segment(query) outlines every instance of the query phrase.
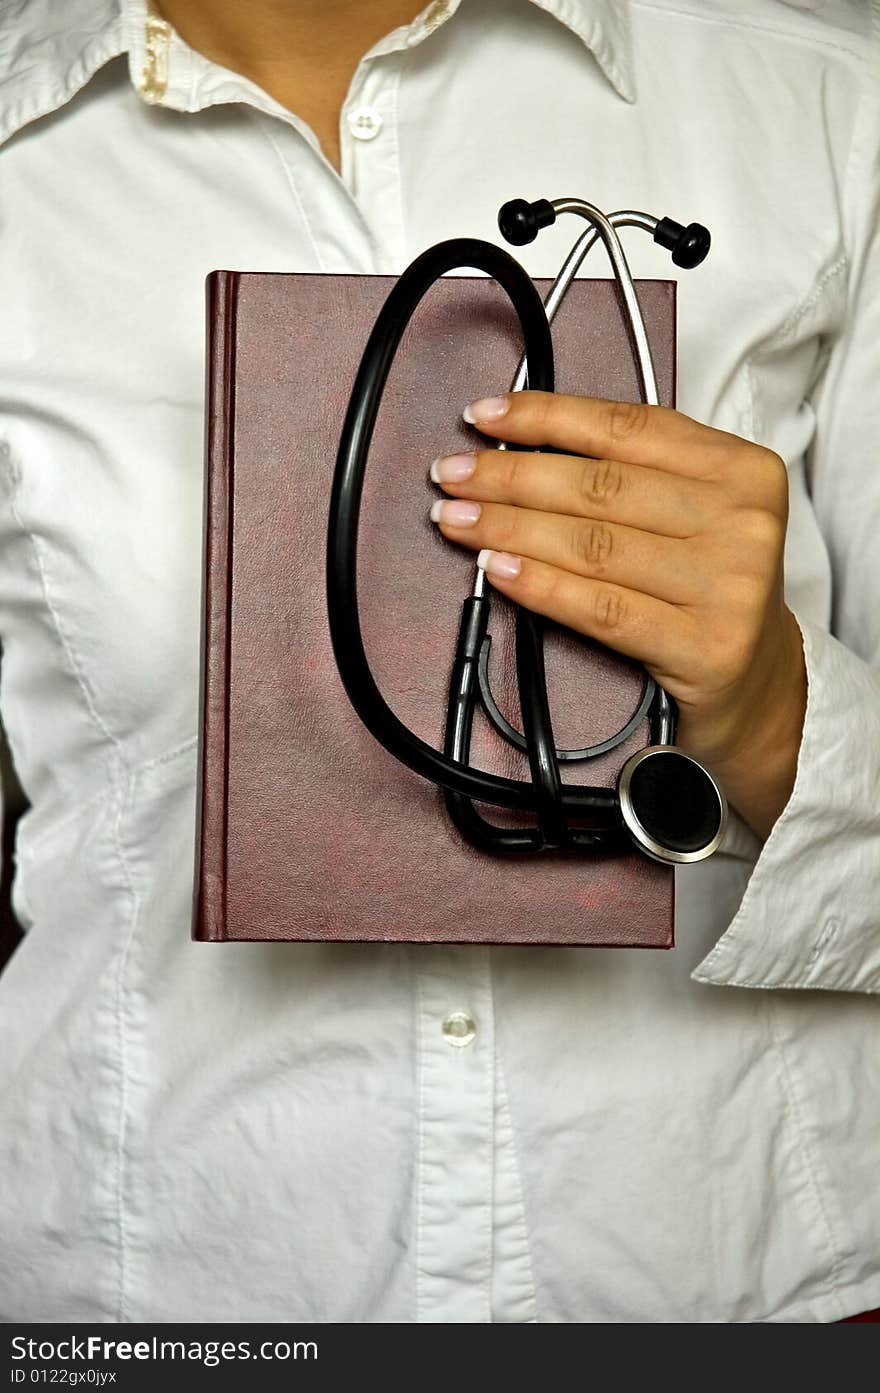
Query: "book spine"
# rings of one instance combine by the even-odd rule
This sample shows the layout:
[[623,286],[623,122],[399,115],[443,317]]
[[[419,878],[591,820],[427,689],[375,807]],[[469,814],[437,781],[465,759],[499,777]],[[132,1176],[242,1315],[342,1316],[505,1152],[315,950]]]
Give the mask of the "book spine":
[[229,754],[228,743],[229,721],[230,612],[232,585],[232,539],[234,496],[235,386],[236,310],[239,278],[236,272],[216,271],[206,279],[206,310],[205,473],[203,523],[203,562],[198,765],[196,813],[196,855],[192,936],[197,940],[220,941],[226,939],[226,875]]

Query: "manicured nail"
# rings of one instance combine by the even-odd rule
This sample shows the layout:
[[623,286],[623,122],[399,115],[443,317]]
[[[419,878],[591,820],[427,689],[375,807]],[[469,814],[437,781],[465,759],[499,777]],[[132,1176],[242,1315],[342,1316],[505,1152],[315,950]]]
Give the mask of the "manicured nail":
[[472,452],[437,458],[430,467],[430,477],[433,482],[439,484],[464,482],[472,476],[475,470],[476,456]]
[[521,558],[507,553],[497,552],[488,549],[484,549],[479,552],[476,565],[490,576],[500,579],[514,579],[519,575],[522,567]]
[[432,506],[430,512],[430,519],[436,523],[442,522],[448,526],[459,527],[466,527],[473,526],[479,519],[481,512],[481,507],[479,503],[463,500],[437,500]]
[[509,406],[509,397],[505,395],[480,399],[468,404],[463,413],[463,419],[470,424],[479,424],[480,421],[489,422],[497,421],[506,414]]

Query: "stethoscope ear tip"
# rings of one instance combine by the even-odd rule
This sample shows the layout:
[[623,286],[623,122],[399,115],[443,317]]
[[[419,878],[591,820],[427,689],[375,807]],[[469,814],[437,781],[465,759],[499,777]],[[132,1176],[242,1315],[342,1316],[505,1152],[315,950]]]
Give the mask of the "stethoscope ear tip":
[[711,244],[711,235],[706,227],[697,223],[692,223],[686,227],[678,245],[673,252],[672,257],[674,264],[687,269],[691,269],[703,262],[708,254]]
[[691,223],[685,227],[673,219],[665,217],[659,219],[653,234],[654,241],[671,252],[673,263],[685,269],[692,269],[704,261],[711,247],[711,234],[706,227],[698,223]]
[[554,223],[556,219],[556,213],[551,203],[545,199],[540,199],[530,203],[523,199],[513,199],[502,205],[498,215],[498,227],[502,235],[509,244],[520,246],[534,241],[541,229]]
[[725,794],[707,769],[695,759],[672,745],[651,745],[637,752],[624,764],[618,779],[618,798],[622,819],[631,839],[639,850],[653,859],[666,864],[686,864],[708,858],[718,847],[724,834],[728,812]]

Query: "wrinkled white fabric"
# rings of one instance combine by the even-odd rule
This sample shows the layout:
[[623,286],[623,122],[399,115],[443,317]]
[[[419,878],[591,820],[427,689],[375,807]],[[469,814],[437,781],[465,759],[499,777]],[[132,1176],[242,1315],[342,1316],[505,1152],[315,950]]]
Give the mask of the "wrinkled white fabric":
[[[773,0],[443,0],[375,46],[357,68],[342,116],[342,177],[323,159],[311,130],[254,86],[169,38],[167,85],[157,104],[144,100],[145,0],[6,0],[1,19],[0,623],[3,715],[30,809],[18,828],[15,904],[28,933],[0,980],[0,1315],[7,1320],[827,1321],[880,1304],[878,1101],[880,682],[880,306],[877,6],[852,0],[798,6]],[[794,793],[765,846],[735,817],[722,854],[677,873],[676,948],[671,952],[348,945],[202,945],[190,941],[201,553],[204,276],[214,268],[393,273],[446,235],[490,237],[504,199],[569,195],[707,223],[715,239],[709,261],[681,277],[679,403],[684,412],[778,450],[791,472],[786,594],[804,633],[810,697]],[[565,219],[521,253],[532,274],[553,275],[577,228]],[[646,235],[626,237],[636,275],[677,274]],[[455,1010],[474,1018],[475,1041],[451,1046],[441,1024]],[[607,274],[597,252],[584,273]]]

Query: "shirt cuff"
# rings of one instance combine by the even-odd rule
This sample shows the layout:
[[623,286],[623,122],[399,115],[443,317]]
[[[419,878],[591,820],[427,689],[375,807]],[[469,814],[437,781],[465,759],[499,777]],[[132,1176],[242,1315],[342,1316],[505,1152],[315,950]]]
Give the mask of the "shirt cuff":
[[[802,634],[808,682],[806,714],[792,795],[766,840],[759,852],[737,914],[713,949],[691,974],[696,982],[724,986],[820,989],[880,993],[880,675],[824,629],[795,615]],[[734,853],[752,836],[742,823],[745,838],[733,832],[720,849]]]

